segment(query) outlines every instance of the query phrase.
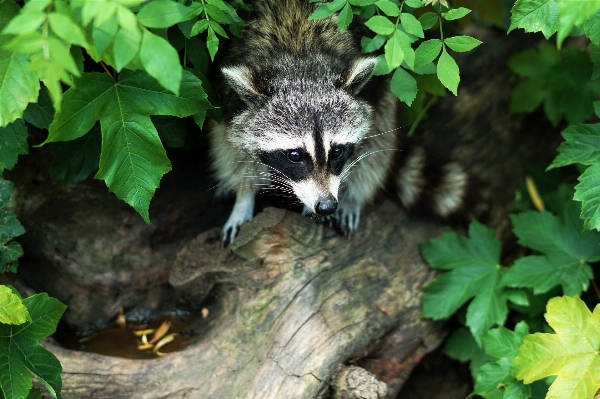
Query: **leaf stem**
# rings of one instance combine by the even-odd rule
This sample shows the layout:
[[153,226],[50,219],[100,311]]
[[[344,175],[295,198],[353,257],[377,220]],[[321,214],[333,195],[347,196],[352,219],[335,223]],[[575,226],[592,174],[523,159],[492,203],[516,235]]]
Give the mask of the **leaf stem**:
[[595,292],[598,297],[599,299],[600,297],[600,290],[596,282],[595,283],[595,279],[591,279],[591,282]]
[[115,80],[115,78],[110,72],[108,68],[104,62],[103,61],[99,61],[99,62],[109,76],[114,80]]
[[411,137],[413,135],[421,121],[423,120],[427,112],[432,105],[438,100],[439,96],[435,95],[434,95],[421,110],[417,116],[415,120],[411,126],[407,134],[407,137]]

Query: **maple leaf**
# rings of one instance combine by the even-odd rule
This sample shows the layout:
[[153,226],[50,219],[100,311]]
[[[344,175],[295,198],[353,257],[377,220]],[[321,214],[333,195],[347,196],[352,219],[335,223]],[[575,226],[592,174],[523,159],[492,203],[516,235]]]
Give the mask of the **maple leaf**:
[[545,319],[557,334],[539,333],[525,336],[523,345],[519,349],[511,367],[511,374],[526,384],[553,375],[557,376],[550,387],[546,399],[592,399],[600,388],[600,304],[591,313],[583,301],[578,296],[572,297],[564,296],[552,298],[548,303]]
[[422,255],[432,268],[452,270],[440,276],[424,288],[422,307],[423,316],[435,319],[447,318],[469,300],[473,299],[467,309],[466,324],[479,344],[482,336],[494,324],[503,325],[508,311],[506,300],[523,300],[520,292],[507,289],[500,281],[507,270],[499,265],[500,251],[500,244],[492,231],[474,220],[469,227],[469,239],[454,232],[447,232],[441,238],[435,239],[421,246]]

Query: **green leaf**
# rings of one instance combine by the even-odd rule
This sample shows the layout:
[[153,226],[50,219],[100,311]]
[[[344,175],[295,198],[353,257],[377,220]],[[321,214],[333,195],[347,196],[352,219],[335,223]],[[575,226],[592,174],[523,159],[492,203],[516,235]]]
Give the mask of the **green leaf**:
[[600,124],[582,124],[580,125],[573,125],[569,126],[561,133],[565,141],[561,143],[557,150],[559,154],[550,165],[548,169],[579,163],[586,165],[592,165],[600,163]]
[[0,32],[4,35],[12,34],[15,35],[25,35],[37,31],[46,18],[46,13],[41,11],[24,11],[9,20],[11,21],[3,27],[4,29]]
[[526,256],[518,259],[505,275],[502,283],[514,287],[532,287],[535,294],[546,292],[553,287],[561,285],[565,294],[570,295],[578,294],[588,286],[592,273],[589,263],[600,260],[599,234],[591,231],[582,232],[583,223],[579,218],[580,207],[576,202],[570,202],[565,206],[562,218],[557,218],[547,211],[541,212],[531,211],[511,216],[513,222],[515,235],[519,238],[519,244],[540,251],[543,255]]
[[84,180],[92,174],[98,167],[100,158],[101,142],[101,137],[99,126],[85,135],[72,141],[57,143],[50,143],[49,146],[54,155],[54,159],[50,171],[51,178],[60,184],[72,184],[80,182]]
[[437,75],[441,83],[447,88],[455,95],[457,95],[457,90],[460,79],[458,66],[452,57],[444,49],[438,61],[437,68]]
[[214,58],[218,50],[219,40],[215,33],[213,29],[209,27],[207,37],[206,44],[212,61],[214,61]]
[[376,76],[385,75],[390,73],[390,71],[384,54],[381,54],[377,56],[377,64],[373,72],[373,75]]
[[147,3],[141,8],[137,15],[137,19],[139,23],[149,28],[167,28],[185,20],[188,19],[189,9],[182,4],[172,1],[164,0],[160,0]]
[[22,303],[21,298],[17,295],[6,285],[0,285],[0,324],[8,324],[19,325],[28,321],[32,322],[31,317],[26,307]]
[[529,398],[531,389],[515,379],[510,373],[510,367],[523,341],[523,337],[528,334],[528,326],[522,321],[516,325],[514,332],[502,327],[490,330],[483,338],[483,344],[486,354],[495,358],[495,361],[487,363],[479,369],[475,378],[475,383],[474,392],[485,397],[490,394],[498,390],[503,392],[503,397],[507,397],[508,392],[512,393],[511,397],[524,399]]
[[371,39],[372,38],[363,37],[361,40],[362,52],[367,53],[372,52],[377,50],[383,46],[386,41],[386,37],[382,35],[376,35],[376,36]]
[[523,345],[519,349],[511,369],[516,378],[527,384],[545,377],[555,375],[557,376],[550,387],[546,399],[561,399],[568,398],[593,399],[600,386],[600,355],[598,351],[600,344],[600,306],[596,306],[593,315],[583,302],[578,297],[572,298],[565,296],[551,299],[548,303],[545,319],[556,334],[537,333],[525,336]]
[[[97,27],[95,25],[92,30],[92,37],[97,50],[100,57],[104,52],[113,42],[116,36],[118,29],[118,24],[117,19],[113,17],[103,24]],[[138,43],[137,47],[139,46],[139,39]],[[135,52],[137,54],[137,48]],[[127,63],[122,64],[126,65]]]
[[119,72],[130,62],[132,61],[139,51],[142,38],[141,32],[137,29],[133,31],[124,29],[119,29],[114,40],[113,48],[115,61],[115,69]]
[[453,232],[445,233],[441,238],[435,239],[421,246],[421,252],[431,267],[452,270],[440,276],[423,289],[425,293],[422,300],[423,316],[438,319],[447,318],[460,307],[472,298],[467,310],[466,323],[476,340],[480,340],[483,334],[495,324],[503,325],[508,311],[506,303],[507,293],[500,282],[505,271],[499,266],[500,245],[491,230],[475,221],[469,225],[469,239]]
[[59,361],[52,353],[39,345],[38,341],[51,335],[56,329],[57,323],[67,307],[55,299],[49,298],[46,293],[41,293],[22,300],[22,302],[28,310],[32,321],[17,326],[0,324],[0,355],[4,360],[0,364],[0,386],[6,398],[23,398],[27,396],[32,386],[32,379],[30,373],[35,374],[54,398],[60,398],[60,392],[62,384],[60,376],[62,369]]
[[48,16],[49,25],[53,33],[68,43],[75,44],[83,47],[87,47],[87,41],[80,27],[70,18],[66,15],[52,11]]
[[467,15],[471,12],[471,10],[463,7],[458,7],[460,8],[450,10],[446,12],[441,14],[444,19],[449,21],[459,19]]
[[223,28],[217,22],[213,21],[209,21],[208,23],[211,28],[218,34],[222,36],[222,37],[229,38],[227,34]]
[[430,63],[437,58],[442,48],[442,41],[438,39],[433,39],[422,42],[419,46],[415,52],[415,67],[420,67]]
[[389,38],[384,47],[385,51],[385,57],[388,67],[390,71],[400,66],[404,58],[404,52],[401,43],[399,39],[399,34],[397,30],[394,35],[390,38]]
[[171,169],[161,143],[148,115],[171,115],[182,117],[194,115],[211,107],[202,88],[201,81],[188,71],[183,71],[183,77],[178,96],[172,94],[146,73],[142,71],[132,72],[125,70],[119,76],[119,81],[115,83],[107,74],[93,73],[86,73],[77,81],[77,85],[66,92],[63,108],[57,115],[50,128],[49,138],[44,143],[73,140],[86,134],[100,117],[102,129],[102,151],[100,159],[100,169],[96,176],[106,181],[109,189],[135,208],[148,221],[148,205],[162,175]]
[[352,21],[353,15],[352,9],[350,5],[351,4],[346,4],[339,13],[338,16],[337,21],[336,21],[340,31],[341,32],[343,33],[348,27]]
[[527,32],[535,32],[542,31],[547,40],[557,31],[559,24],[559,20],[560,8],[558,3],[554,0],[517,0],[511,10],[511,24],[508,30],[508,33],[517,28],[522,28]]
[[418,18],[419,22],[421,23],[422,29],[426,30],[431,28],[435,26],[437,23],[439,18],[437,14],[432,12],[426,12]]
[[383,16],[374,16],[364,23],[365,25],[374,32],[378,34],[385,35],[393,34],[396,29],[394,24],[387,18]]
[[423,3],[422,0],[405,0],[405,4],[409,6],[410,7],[417,9],[423,7]]
[[515,73],[521,76],[532,77],[538,77],[546,73],[551,68],[561,62],[561,54],[556,48],[556,47],[548,43],[542,42],[539,46],[539,51],[531,50],[525,50],[510,57],[507,63],[510,69]]
[[457,36],[444,39],[444,43],[453,50],[457,52],[466,52],[471,50],[480,45],[482,42],[476,39],[469,36]]
[[[39,79],[35,72],[29,70],[29,62],[26,55],[3,49],[3,48],[9,41],[8,36],[0,35],[0,127],[6,126],[17,119],[22,117],[24,111],[28,103],[36,101],[40,87],[39,83]],[[9,2],[0,3],[0,31],[19,11],[19,7],[15,4]]]
[[20,119],[4,127],[0,127],[0,170],[3,171],[6,169],[11,170],[17,162],[18,155],[23,155],[28,153],[28,147],[27,140],[28,134],[23,120]]
[[109,190],[133,207],[147,223],[150,223],[148,210],[150,201],[163,175],[171,170],[171,166],[157,132],[148,116],[132,113],[122,113],[124,114],[105,116],[100,121],[103,133],[102,148],[99,169],[96,178],[105,180]]
[[381,11],[383,11],[386,15],[391,16],[396,16],[400,15],[400,10],[397,5],[392,2],[388,0],[379,0],[374,3]]
[[149,75],[153,77],[164,87],[177,95],[179,92],[179,88],[182,77],[182,69],[177,51],[165,40],[145,30],[143,34],[142,42],[140,50],[140,59],[146,71]]
[[600,9],[595,14],[588,16],[584,24],[584,29],[586,35],[595,46],[600,46]]
[[331,15],[342,8],[346,4],[346,0],[334,0],[334,1],[320,5],[308,18],[308,20],[319,19],[327,17]]
[[424,38],[424,34],[423,29],[420,22],[411,14],[407,13],[401,13],[401,22],[402,26],[406,32],[411,34],[420,38]]
[[417,83],[413,76],[402,68],[397,68],[392,77],[390,84],[391,91],[403,102],[410,106],[416,97],[417,93]]
[[461,327],[453,332],[450,336],[445,345],[443,351],[448,356],[461,362],[470,362],[469,367],[474,377],[479,369],[490,360],[478,343],[475,340],[473,336],[468,329]]
[[509,109],[511,113],[516,113],[531,112],[540,106],[546,97],[548,92],[545,88],[545,83],[543,79],[539,78],[533,78],[520,81],[511,93],[510,107]]
[[578,179],[580,183],[574,188],[576,189],[574,199],[582,202],[581,218],[585,219],[583,228],[600,230],[600,192],[599,188],[600,180],[600,164],[595,164],[584,171],[584,172]]
[[403,61],[404,67],[408,67],[407,69],[413,70],[414,68],[415,56],[415,52],[412,48],[411,37],[400,28],[393,34],[397,37],[397,41],[401,44],[400,45],[404,54]]

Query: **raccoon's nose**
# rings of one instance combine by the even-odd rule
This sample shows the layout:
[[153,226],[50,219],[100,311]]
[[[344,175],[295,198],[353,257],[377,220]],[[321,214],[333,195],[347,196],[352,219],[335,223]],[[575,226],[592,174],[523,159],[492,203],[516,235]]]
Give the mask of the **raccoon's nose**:
[[328,216],[332,214],[336,211],[338,204],[334,197],[328,198],[320,198],[315,209],[316,213],[321,216]]

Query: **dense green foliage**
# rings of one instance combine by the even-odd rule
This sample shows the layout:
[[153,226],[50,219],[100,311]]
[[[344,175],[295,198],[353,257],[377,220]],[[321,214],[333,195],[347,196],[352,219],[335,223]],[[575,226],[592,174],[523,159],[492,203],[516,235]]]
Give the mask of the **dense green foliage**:
[[17,399],[41,397],[41,390],[32,387],[32,381],[31,374],[35,374],[54,398],[60,398],[62,368],[57,358],[50,352],[38,344],[38,341],[54,333],[59,320],[67,307],[55,299],[48,297],[46,293],[38,294],[22,299],[13,287],[0,285],[0,356],[3,360],[0,364],[0,396],[9,399]]
[[[600,101],[600,0],[506,0],[512,7],[508,31],[540,32],[554,43],[544,42],[511,58],[507,64],[522,79],[513,92],[511,112],[531,112],[541,106],[552,124],[568,123],[559,155],[548,169],[575,164],[581,173],[577,186],[558,185],[544,196],[549,211],[527,210],[512,216],[515,235],[524,251],[514,260],[502,266],[501,248],[492,231],[474,221],[467,238],[451,232],[421,247],[424,256],[434,268],[449,270],[424,289],[423,315],[439,320],[456,314],[465,327],[455,331],[447,343],[445,352],[462,361],[469,361],[475,380],[475,393],[486,398],[593,398],[599,387],[599,307],[592,314],[581,300],[557,295],[582,296],[591,306],[599,300],[586,293],[594,276],[593,264],[600,258],[600,199]],[[164,146],[181,147],[189,140],[180,118],[191,117],[200,128],[208,115],[219,120],[218,106],[207,76],[212,61],[219,56],[220,40],[243,34],[243,14],[252,8],[242,0],[42,0],[19,2],[0,0],[0,171],[13,169],[19,156],[28,153],[27,124],[49,131],[45,143],[55,156],[50,175],[61,184],[77,183],[93,175],[149,222],[149,204],[163,175],[172,168]],[[319,3],[310,19],[323,18],[336,13],[338,27],[343,33],[354,19],[361,19],[372,33],[362,39],[363,52],[378,54],[377,74],[391,74],[391,91],[411,109],[406,112],[415,122],[409,135],[437,97],[457,93],[461,74],[452,54],[472,50],[482,43],[469,36],[455,35],[457,22],[470,18],[502,26],[502,0],[490,2],[454,1],[456,7],[443,0],[306,0]],[[0,366],[0,388],[8,398],[41,397],[41,390],[31,387],[30,372],[36,374],[53,396],[60,397],[60,363],[36,342],[53,332],[65,306],[43,293],[23,300],[11,289],[0,286],[0,352],[5,361]],[[13,239],[25,232],[13,213],[5,209],[10,202],[12,183],[0,179],[0,271],[15,271],[23,249]],[[586,35],[590,47],[568,47],[567,37]]]
[[[452,270],[440,276],[424,289],[423,315],[437,319],[446,318],[455,312],[466,328],[456,331],[446,344],[446,353],[462,361],[470,361],[475,384],[474,393],[485,398],[564,398],[593,399],[600,388],[600,291],[595,296],[586,294],[594,275],[594,264],[600,261],[600,187],[600,130],[598,123],[580,124],[600,118],[600,65],[598,55],[600,12],[600,1],[574,2],[563,0],[517,0],[512,8],[509,32],[518,27],[530,32],[541,31],[548,40],[556,32],[556,44],[542,42],[537,50],[531,49],[513,56],[508,63],[509,67],[524,79],[514,88],[510,112],[530,112],[542,105],[551,124],[558,125],[563,119],[570,124],[563,132],[565,140],[558,149],[559,154],[548,169],[576,164],[582,172],[575,187],[553,181],[554,189],[548,190],[539,203],[546,203],[550,210],[528,210],[511,216],[517,242],[526,249],[509,265],[501,265],[499,244],[491,231],[475,222],[470,226],[468,239],[453,232],[422,246],[422,253],[432,267]],[[563,48],[566,37],[585,35],[590,42],[588,51],[575,48]],[[583,296],[594,310],[593,315],[578,295]],[[517,208],[527,207],[523,201]],[[542,319],[544,307],[547,311]]]

